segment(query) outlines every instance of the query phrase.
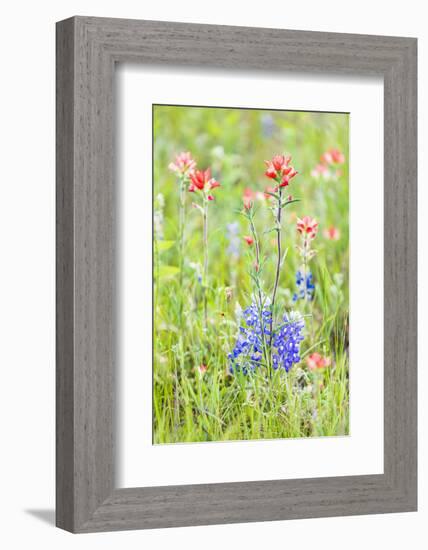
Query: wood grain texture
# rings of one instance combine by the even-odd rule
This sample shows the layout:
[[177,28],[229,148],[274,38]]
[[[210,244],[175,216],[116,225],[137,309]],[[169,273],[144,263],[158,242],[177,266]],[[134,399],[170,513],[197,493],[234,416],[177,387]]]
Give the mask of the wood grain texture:
[[[57,23],[57,525],[72,532],[83,532],[274,520],[309,517],[412,511],[417,509],[417,422],[416,275],[416,191],[416,39],[405,38],[127,20],[77,17]],[[115,205],[113,103],[115,62],[203,67],[212,69],[275,72],[326,72],[383,76],[385,94],[384,303],[385,372],[384,393],[384,475],[378,475],[147,488],[114,489],[115,432],[114,407],[115,390]]]
[[56,481],[56,495],[57,525],[65,529],[72,530],[74,525],[74,439],[73,435],[74,409],[74,351],[73,347],[74,321],[73,301],[74,291],[73,269],[74,263],[74,244],[73,239],[74,213],[73,209],[74,199],[74,110],[73,106],[74,90],[74,23],[59,24],[56,39],[56,90],[57,98],[56,121],[56,296]]

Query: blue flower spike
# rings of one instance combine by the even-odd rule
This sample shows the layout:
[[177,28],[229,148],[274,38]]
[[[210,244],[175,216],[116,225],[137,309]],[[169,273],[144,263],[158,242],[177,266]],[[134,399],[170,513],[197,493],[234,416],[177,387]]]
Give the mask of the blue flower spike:
[[281,323],[271,331],[271,322],[272,314],[269,306],[265,306],[261,312],[258,311],[258,306],[254,303],[243,311],[242,321],[234,348],[228,356],[230,374],[241,372],[245,375],[263,366],[263,346],[272,347],[272,365],[275,370],[282,367],[287,373],[292,366],[300,361],[300,343],[304,339],[303,332],[305,325],[304,320],[298,313],[294,312],[284,314]]
[[300,270],[296,272],[296,284],[297,290],[293,297],[293,302],[296,302],[301,299],[305,299],[305,295],[307,301],[312,301],[314,298],[315,286],[313,282],[312,272],[308,271],[305,278]]

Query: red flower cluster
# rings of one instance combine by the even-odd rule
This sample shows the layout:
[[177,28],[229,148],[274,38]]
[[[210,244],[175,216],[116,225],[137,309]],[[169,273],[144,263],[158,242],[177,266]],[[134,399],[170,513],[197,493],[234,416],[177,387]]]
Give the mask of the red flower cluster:
[[183,175],[188,174],[190,175],[194,170],[196,166],[196,162],[192,158],[190,152],[182,152],[177,154],[174,162],[169,163],[169,169],[179,174]]
[[320,158],[320,163],[315,166],[311,173],[312,177],[318,178],[322,176],[325,180],[337,179],[341,174],[341,170],[334,169],[337,165],[345,163],[345,156],[340,150],[336,149],[330,149],[322,154]]
[[[205,170],[197,170],[189,174],[190,182],[191,182],[188,188],[188,192],[194,192],[199,190],[203,191],[207,193],[211,190],[215,188],[220,186],[220,183],[211,177],[211,171],[209,167]],[[208,200],[214,200],[214,196],[210,194],[207,195]]]
[[306,236],[310,239],[315,239],[318,229],[318,222],[313,218],[306,216],[301,219],[299,217],[297,220],[297,231],[301,234]]
[[265,161],[267,168],[265,175],[270,178],[275,180],[279,184],[274,190],[278,190],[278,188],[288,186],[291,179],[299,173],[290,165],[291,156],[280,155],[276,155],[269,161]]
[[328,366],[330,366],[331,362],[330,358],[326,357],[324,357],[318,353],[314,353],[310,355],[309,355],[306,360],[308,367],[311,370],[315,370],[324,368]]
[[342,164],[345,162],[345,158],[343,154],[340,150],[336,149],[330,149],[321,155],[321,162],[324,164]]

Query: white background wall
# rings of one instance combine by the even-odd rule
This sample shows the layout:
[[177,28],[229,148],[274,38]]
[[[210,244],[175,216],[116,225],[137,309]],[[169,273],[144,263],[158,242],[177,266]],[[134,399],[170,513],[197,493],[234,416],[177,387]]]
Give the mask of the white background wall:
[[[54,92],[54,23],[73,14],[314,30],[414,36],[419,37],[420,216],[420,250],[424,246],[424,222],[428,193],[424,180],[427,169],[427,123],[428,113],[427,52],[428,36],[423,1],[413,0],[398,4],[385,0],[376,2],[364,0],[320,2],[316,0],[295,2],[266,0],[260,3],[245,1],[157,0],[151,4],[126,0],[70,0],[66,2],[47,0],[36,2],[14,0],[4,4],[0,12],[1,69],[0,134],[1,145],[0,168],[0,251],[0,361],[1,369],[0,402],[0,516],[1,520],[0,539],[3,548],[83,549],[112,548],[223,548],[297,547],[301,549],[353,549],[385,547],[391,550],[404,547],[423,548],[426,544],[426,524],[428,520],[428,485],[425,465],[428,457],[426,432],[428,408],[425,392],[428,376],[424,368],[424,348],[420,345],[419,417],[420,483],[419,512],[410,514],[307,520],[297,521],[74,536],[53,528],[54,484]],[[420,251],[420,304],[426,302],[427,249]],[[420,307],[420,335],[427,332],[427,315]]]

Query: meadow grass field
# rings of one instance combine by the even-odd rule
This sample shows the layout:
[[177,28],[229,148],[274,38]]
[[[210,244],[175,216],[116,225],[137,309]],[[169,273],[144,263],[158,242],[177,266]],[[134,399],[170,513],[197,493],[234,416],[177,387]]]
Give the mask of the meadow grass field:
[[[335,436],[349,434],[348,217],[348,114],[187,107],[158,105],[153,108],[154,167],[153,198],[154,357],[153,362],[153,441],[157,444],[167,443]],[[197,171],[210,168],[211,173]]]

